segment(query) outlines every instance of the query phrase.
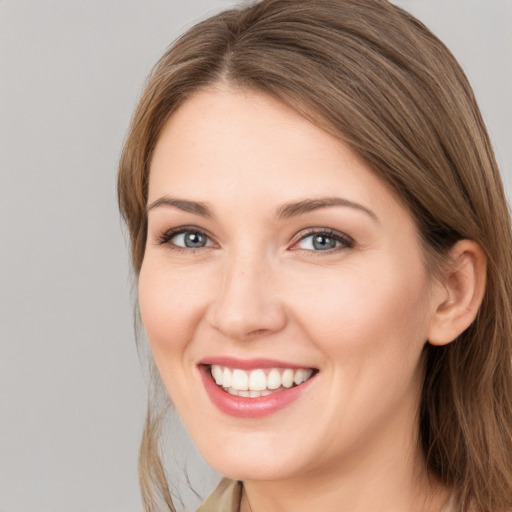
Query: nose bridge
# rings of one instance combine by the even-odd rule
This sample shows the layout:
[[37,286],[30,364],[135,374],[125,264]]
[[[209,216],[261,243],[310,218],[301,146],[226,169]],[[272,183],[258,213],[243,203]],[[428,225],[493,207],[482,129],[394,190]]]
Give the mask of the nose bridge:
[[213,326],[227,336],[234,339],[245,339],[252,338],[256,335],[264,336],[281,330],[287,321],[284,308],[276,286],[278,280],[276,274],[277,270],[268,256],[263,251],[251,250],[233,252],[223,263],[221,285],[216,298],[212,307],[212,322]]

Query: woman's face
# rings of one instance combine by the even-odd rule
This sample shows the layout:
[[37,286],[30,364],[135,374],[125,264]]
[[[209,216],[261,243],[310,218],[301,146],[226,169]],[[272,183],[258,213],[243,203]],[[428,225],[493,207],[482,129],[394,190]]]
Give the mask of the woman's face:
[[416,455],[416,427],[422,376],[421,356],[433,311],[433,284],[426,275],[414,221],[382,181],[350,149],[279,102],[262,94],[226,88],[198,92],[169,119],[159,138],[150,167],[147,244],[139,281],[140,309],[152,351],[166,389],[201,453],[217,471],[237,479],[274,480],[341,471],[358,461],[380,457],[407,457]]

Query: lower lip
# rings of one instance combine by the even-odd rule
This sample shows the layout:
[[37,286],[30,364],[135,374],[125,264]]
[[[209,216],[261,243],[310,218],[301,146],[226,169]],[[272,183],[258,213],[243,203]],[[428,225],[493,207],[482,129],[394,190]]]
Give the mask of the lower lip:
[[204,365],[200,365],[199,370],[206,390],[213,404],[222,412],[229,415],[242,418],[260,418],[274,413],[285,407],[300,397],[309,387],[315,376],[314,375],[302,384],[285,390],[272,393],[270,395],[253,398],[243,397],[232,395],[225,391],[215,383],[211,375],[209,366]]

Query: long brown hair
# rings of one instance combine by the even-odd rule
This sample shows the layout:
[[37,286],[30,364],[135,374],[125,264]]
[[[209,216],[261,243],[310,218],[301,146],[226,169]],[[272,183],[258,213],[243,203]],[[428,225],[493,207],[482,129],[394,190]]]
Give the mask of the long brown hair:
[[[454,342],[444,347],[426,346],[426,371],[420,413],[420,438],[429,469],[457,491],[463,511],[471,506],[482,512],[501,512],[512,508],[512,379],[511,356],[512,320],[512,242],[509,211],[490,142],[470,85],[459,65],[443,44],[415,18],[384,0],[264,0],[246,7],[226,11],[194,26],[176,42],[155,66],[135,113],[120,162],[118,182],[119,204],[130,233],[133,269],[137,276],[143,260],[147,225],[146,206],[150,159],[162,126],[173,112],[197,90],[221,82],[265,93],[283,101],[311,121],[343,141],[364,158],[378,176],[389,184],[414,218],[422,238],[427,268],[435,273],[446,252],[460,239],[473,239],[485,250],[488,263],[486,292],[475,322]],[[147,511],[155,510],[155,488],[170,510],[174,510],[158,449],[160,418],[149,409],[140,456],[141,483]]]

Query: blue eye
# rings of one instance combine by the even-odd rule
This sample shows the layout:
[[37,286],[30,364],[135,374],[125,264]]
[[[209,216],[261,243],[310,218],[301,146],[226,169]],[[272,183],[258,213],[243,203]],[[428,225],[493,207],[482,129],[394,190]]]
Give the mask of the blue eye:
[[199,249],[205,247],[211,246],[212,242],[206,234],[196,229],[189,229],[181,228],[177,230],[172,230],[164,234],[159,240],[159,244],[169,244],[171,248],[184,249]]
[[310,251],[322,252],[332,251],[341,248],[348,248],[353,247],[354,243],[351,239],[339,233],[325,230],[307,234],[304,236],[297,242],[296,246],[300,249]]
[[204,234],[197,232],[186,232],[175,235],[171,240],[175,245],[182,247],[191,248],[196,248],[205,247],[208,243],[208,238]]

